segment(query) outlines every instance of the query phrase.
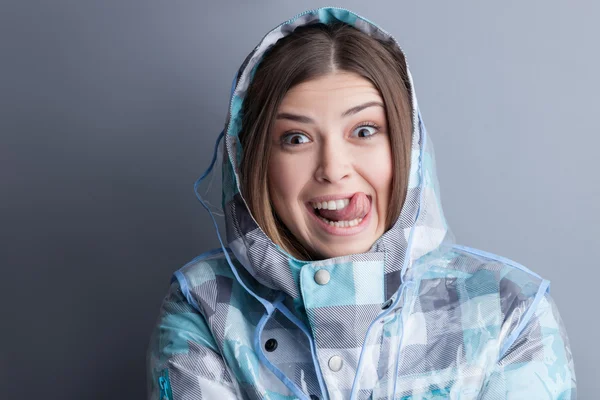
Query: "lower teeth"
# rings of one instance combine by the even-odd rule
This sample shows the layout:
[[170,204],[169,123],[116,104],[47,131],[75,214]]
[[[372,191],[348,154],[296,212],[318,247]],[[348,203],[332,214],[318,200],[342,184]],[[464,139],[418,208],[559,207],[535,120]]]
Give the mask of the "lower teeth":
[[364,218],[359,218],[349,221],[331,221],[319,216],[320,219],[331,226],[340,227],[352,227],[357,225],[361,223],[363,219]]

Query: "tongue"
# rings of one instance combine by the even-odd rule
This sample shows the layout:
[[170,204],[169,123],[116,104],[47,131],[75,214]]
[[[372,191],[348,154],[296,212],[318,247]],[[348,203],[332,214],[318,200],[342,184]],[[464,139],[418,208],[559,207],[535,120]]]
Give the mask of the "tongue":
[[322,209],[318,210],[319,215],[331,221],[350,221],[355,219],[364,217],[368,212],[370,208],[370,201],[366,194],[359,192],[354,195],[350,200],[349,205],[340,210],[328,210]]

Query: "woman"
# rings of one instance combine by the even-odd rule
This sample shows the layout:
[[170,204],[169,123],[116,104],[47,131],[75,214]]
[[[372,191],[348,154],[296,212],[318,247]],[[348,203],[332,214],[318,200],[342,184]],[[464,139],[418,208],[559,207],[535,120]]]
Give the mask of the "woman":
[[223,206],[226,214],[227,246],[217,249],[195,259],[175,273],[148,350],[149,396],[153,399],[238,399],[443,399],[575,399],[574,369],[567,336],[549,290],[549,282],[517,263],[495,255],[454,244],[442,212],[431,143],[420,115],[412,81],[403,54],[394,39],[379,27],[345,9],[325,8],[301,14],[269,32],[243,63],[235,80],[224,136]]

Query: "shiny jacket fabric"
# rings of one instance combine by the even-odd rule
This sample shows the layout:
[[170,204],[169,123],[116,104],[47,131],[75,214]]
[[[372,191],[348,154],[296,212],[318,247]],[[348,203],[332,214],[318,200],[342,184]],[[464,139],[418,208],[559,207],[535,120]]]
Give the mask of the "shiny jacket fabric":
[[239,139],[242,103],[254,71],[266,50],[296,27],[317,22],[345,22],[378,39],[397,43],[389,34],[371,22],[345,9],[323,8],[302,13],[271,30],[245,60],[234,81],[228,116],[224,131],[223,198],[227,234],[221,248],[199,256],[174,273],[148,348],[148,394],[150,399],[465,399],[576,399],[575,371],[567,336],[556,306],[549,294],[549,282],[515,262],[493,254],[455,244],[443,214],[435,170],[433,148],[420,115],[414,88],[410,77],[413,130],[409,188],[401,214],[393,227],[378,239],[369,252],[317,261],[296,261],[268,239],[252,218],[239,191],[238,167],[241,153]]

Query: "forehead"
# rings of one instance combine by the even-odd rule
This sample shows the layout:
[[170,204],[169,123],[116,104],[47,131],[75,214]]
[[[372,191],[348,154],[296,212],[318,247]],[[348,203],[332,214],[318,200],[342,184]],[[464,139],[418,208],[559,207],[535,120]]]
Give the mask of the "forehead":
[[341,108],[354,105],[358,101],[378,100],[384,102],[377,88],[367,79],[355,73],[343,72],[336,72],[321,76],[299,84],[291,88],[286,94],[280,105],[280,109],[284,109],[288,107],[305,107],[309,108],[318,107],[322,107],[324,103],[329,107],[333,108],[337,105]]

